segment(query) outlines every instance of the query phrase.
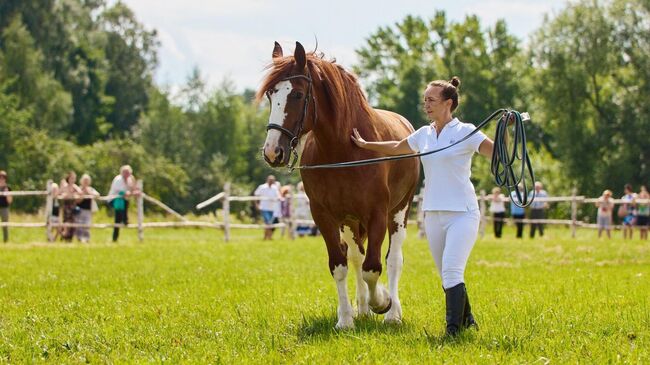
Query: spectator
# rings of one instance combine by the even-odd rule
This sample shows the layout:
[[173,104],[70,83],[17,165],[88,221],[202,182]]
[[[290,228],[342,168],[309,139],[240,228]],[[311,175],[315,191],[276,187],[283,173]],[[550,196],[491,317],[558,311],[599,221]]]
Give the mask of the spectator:
[[[2,195],[0,198],[0,221],[4,223],[9,222],[9,207],[12,203],[13,197],[9,195]],[[0,170],[0,192],[7,192],[11,191],[10,187],[7,185],[8,175],[4,170]],[[3,235],[3,241],[4,243],[8,242],[9,236],[8,229],[7,225],[2,227]]]
[[[76,222],[85,225],[91,225],[93,208],[96,204],[94,198],[101,196],[91,185],[91,177],[87,174],[83,174],[80,180],[81,187],[80,185],[81,194],[85,196],[77,201],[77,205],[79,208],[79,212],[76,217],[77,217]],[[90,227],[78,227],[76,230],[76,235],[80,242],[87,243],[90,238]]]
[[[548,207],[548,203],[544,201],[537,200],[537,198],[544,198],[548,197],[547,191],[543,190],[543,184],[537,180],[534,185],[535,193],[533,202],[530,205],[530,220],[546,219],[546,215],[545,212]],[[530,231],[530,237],[534,238],[536,230],[539,229],[539,234],[542,238],[544,234],[544,224],[542,223],[531,222]]]
[[633,235],[633,227],[635,223],[635,195],[630,184],[626,184],[624,187],[624,194],[621,199],[623,202],[619,208],[618,213],[619,218],[622,218],[623,230],[624,239],[632,239]]
[[253,195],[263,198],[258,202],[258,206],[264,221],[267,226],[264,231],[264,240],[271,240],[273,232],[272,228],[268,226],[274,223],[274,214],[280,211],[279,202],[281,198],[279,189],[274,176],[270,174],[267,178],[266,182],[258,186]]
[[611,199],[612,193],[610,190],[605,190],[601,196],[596,203],[596,207],[598,207],[597,219],[598,231],[598,237],[600,238],[603,230],[605,230],[608,238],[612,238],[611,237],[610,229],[611,231],[612,213],[614,205],[612,198]]
[[[297,220],[312,220],[309,203],[309,200],[304,190],[304,186],[302,182],[297,183],[297,192],[294,198],[294,215]],[[298,223],[296,228],[296,232],[300,238],[301,237],[311,234],[313,228],[308,224],[302,223]]]
[[[275,206],[274,204],[273,217],[272,224],[274,225],[280,223],[280,219],[282,216],[281,204],[282,200],[278,201],[277,200]],[[282,191],[281,190],[281,186],[280,182],[276,180],[275,184],[277,188],[278,192]],[[276,229],[276,227],[272,227],[270,232],[274,233]],[[281,192],[279,196],[282,196]]]
[[52,226],[51,231],[53,234],[52,241],[56,241],[60,237],[62,233],[62,229],[59,225],[61,221],[60,218],[60,207],[58,198],[60,193],[59,185],[56,183],[51,183],[51,194],[53,198],[52,205],[52,209],[50,213],[49,221]]
[[[82,192],[76,184],[76,173],[71,170],[61,182],[60,192],[63,199],[63,224],[75,224],[75,216],[78,212],[78,208],[76,204],[76,196]],[[71,242],[75,232],[75,227],[68,226],[64,226],[61,231],[61,239],[67,242]]]
[[505,196],[501,193],[501,189],[498,187],[492,188],[492,194],[490,198],[490,202],[489,211],[492,213],[493,221],[494,234],[496,238],[501,238],[502,234],[502,230],[505,218]]
[[[128,207],[129,205],[128,198],[133,195],[140,195],[136,185],[136,180],[133,174],[132,168],[128,165],[123,165],[120,169],[120,174],[114,177],[109,192],[110,205],[114,208],[115,216],[114,224],[119,224],[128,225]],[[113,242],[117,242],[119,235],[119,227],[115,225],[112,237]]]
[[[280,214],[281,222],[285,224],[285,227],[282,227],[280,236],[284,238],[285,232],[289,232],[294,228],[291,225],[291,207],[292,201],[291,199],[292,189],[291,185],[285,185],[280,188],[280,193],[283,199],[280,202]],[[288,234],[291,235],[291,233]]]
[[510,197],[510,209],[511,215],[516,224],[517,230],[516,238],[522,238],[523,234],[523,229],[524,225],[523,220],[525,217],[525,209],[516,205],[514,202],[517,201],[516,191],[512,191]]
[[[650,204],[647,202],[638,202],[637,207],[637,217],[636,224],[639,228],[640,232],[640,237],[643,241],[648,239],[648,226],[650,219]],[[641,186],[640,191],[638,195],[638,200],[646,200],[650,199],[650,195],[647,190],[645,186]]]
[[[250,217],[253,224],[257,224],[259,220],[259,214],[260,214],[257,201],[251,201],[250,204],[249,208],[250,212]],[[253,189],[250,195],[255,195],[255,189]]]

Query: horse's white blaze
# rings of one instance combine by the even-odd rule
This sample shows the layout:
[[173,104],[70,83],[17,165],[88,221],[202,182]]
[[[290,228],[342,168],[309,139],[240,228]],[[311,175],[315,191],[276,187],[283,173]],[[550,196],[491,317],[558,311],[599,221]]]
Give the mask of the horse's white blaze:
[[336,283],[339,300],[339,304],[337,312],[338,317],[338,321],[335,328],[342,329],[354,328],[353,313],[353,309],[350,303],[347,291],[347,278],[348,268],[343,265],[337,265],[334,269],[332,275]]
[[[274,89],[278,90],[270,95],[270,100],[271,110],[269,118],[269,125],[274,124],[280,126],[284,126],[285,119],[287,115],[285,110],[289,95],[293,88],[290,81],[284,80],[275,85]],[[276,157],[276,149],[278,146],[281,133],[280,131],[273,129],[268,131],[266,140],[264,146],[264,154],[270,161],[274,161]]]
[[370,314],[368,304],[369,296],[368,287],[362,277],[362,265],[365,257],[361,252],[358,245],[355,240],[351,228],[347,226],[343,226],[343,231],[341,235],[343,241],[347,243],[348,247],[347,252],[348,262],[350,262],[355,270],[356,282],[356,290],[357,312],[360,315]]
[[385,321],[390,322],[401,322],[402,314],[401,306],[398,294],[398,289],[399,279],[401,275],[403,264],[402,246],[406,236],[405,217],[408,206],[395,214],[394,221],[397,226],[397,230],[391,234],[390,241],[390,250],[387,258],[388,276],[388,281],[389,293],[392,300],[392,307],[386,315]]

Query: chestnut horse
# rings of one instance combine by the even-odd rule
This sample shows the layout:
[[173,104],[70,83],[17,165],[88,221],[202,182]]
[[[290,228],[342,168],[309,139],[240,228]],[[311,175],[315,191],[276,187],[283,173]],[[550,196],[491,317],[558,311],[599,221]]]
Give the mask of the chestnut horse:
[[[356,273],[358,315],[369,314],[369,310],[379,314],[386,313],[385,322],[401,322],[402,314],[398,293],[398,283],[403,264],[402,245],[406,236],[407,215],[419,178],[419,159],[405,159],[387,163],[347,168],[300,170],[305,190],[309,198],[312,215],[324,238],[329,256],[329,269],[336,283],[339,299],[337,328],[354,328],[353,311],[347,292],[348,259],[352,264]],[[313,53],[306,54],[302,45],[296,41],[294,56],[284,56],[281,46],[276,42],[272,55],[273,61],[257,95],[258,100],[266,94],[271,106],[267,136],[263,151],[265,160],[273,167],[286,166],[292,154],[299,153],[302,165],[316,165],[379,157],[377,153],[356,147],[350,137],[354,127],[369,141],[401,140],[413,132],[413,127],[404,117],[392,112],[374,109],[369,105],[355,77],[340,66]],[[390,241],[387,257],[388,291],[378,282],[382,271],[381,247],[388,229]],[[363,247],[367,237],[368,245]]]

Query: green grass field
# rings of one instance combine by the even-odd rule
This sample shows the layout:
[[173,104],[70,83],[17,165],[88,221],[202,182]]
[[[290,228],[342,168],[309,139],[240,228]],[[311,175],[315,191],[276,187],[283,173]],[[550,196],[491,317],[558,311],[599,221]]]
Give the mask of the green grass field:
[[564,229],[550,230],[544,239],[515,241],[513,227],[506,227],[506,238],[498,241],[488,235],[477,242],[465,276],[480,331],[468,331],[455,340],[444,339],[444,296],[426,244],[412,229],[404,249],[405,263],[400,289],[405,322],[400,326],[383,325],[381,317],[357,318],[355,331],[336,331],[336,289],[327,268],[326,250],[320,238],[263,242],[260,231],[235,231],[233,242],[223,243],[221,231],[204,229],[147,229],[144,243],[138,243],[134,229],[123,233],[120,244],[111,244],[109,230],[93,230],[93,244],[45,244],[43,230],[12,229],[12,243],[0,245],[0,362],[18,363],[46,361],[56,363],[106,362],[237,363],[526,363],[650,363],[650,242],[620,240],[620,231],[612,241],[597,240],[593,231],[582,230],[574,241]]

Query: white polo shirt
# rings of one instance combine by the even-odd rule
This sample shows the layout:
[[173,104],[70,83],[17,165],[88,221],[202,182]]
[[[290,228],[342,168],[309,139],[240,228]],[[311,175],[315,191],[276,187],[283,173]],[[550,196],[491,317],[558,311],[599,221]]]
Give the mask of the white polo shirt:
[[[469,211],[479,209],[475,191],[470,179],[471,173],[471,159],[473,154],[478,151],[479,146],[488,137],[483,133],[479,131],[467,140],[455,146],[440,152],[421,157],[425,178],[423,210],[428,211]],[[412,150],[419,152],[426,152],[448,146],[463,138],[475,129],[474,125],[461,122],[455,117],[442,130],[437,137],[435,128],[431,125],[422,127],[408,137],[407,141]]]
[[[255,190],[254,195],[257,196],[269,198],[279,198],[280,194],[279,190],[278,185],[274,184],[270,186],[266,183],[263,183]],[[259,206],[260,210],[271,211],[275,214],[280,210],[280,200],[273,200],[265,199],[260,201],[260,205]]]

